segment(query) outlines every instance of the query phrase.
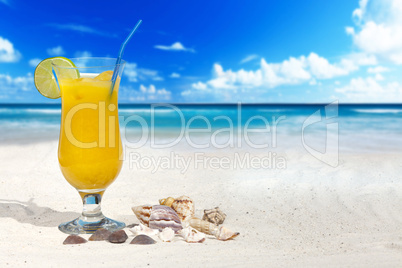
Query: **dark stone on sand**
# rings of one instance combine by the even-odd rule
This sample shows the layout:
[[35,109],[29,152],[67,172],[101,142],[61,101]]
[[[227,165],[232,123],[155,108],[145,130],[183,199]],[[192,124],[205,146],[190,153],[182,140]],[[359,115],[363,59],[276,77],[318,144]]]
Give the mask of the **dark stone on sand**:
[[88,240],[91,241],[101,241],[108,240],[108,239],[111,234],[111,232],[103,228],[99,228],[95,233],[90,236]]
[[128,237],[124,230],[119,230],[114,232],[108,237],[108,241],[112,243],[124,243],[127,239]]
[[134,224],[127,225],[126,228],[132,228],[139,225],[140,224],[132,223]]
[[87,240],[77,235],[70,235],[64,240],[63,244],[65,245],[70,244],[79,244],[86,243],[87,241]]
[[150,237],[146,235],[138,235],[129,243],[132,244],[145,245],[154,244],[157,242]]

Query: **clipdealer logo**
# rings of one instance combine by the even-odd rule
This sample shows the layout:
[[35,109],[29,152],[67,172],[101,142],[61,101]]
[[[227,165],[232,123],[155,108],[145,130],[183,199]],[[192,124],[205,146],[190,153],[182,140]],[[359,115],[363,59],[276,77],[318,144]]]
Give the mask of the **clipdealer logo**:
[[[339,163],[339,128],[338,123],[336,120],[338,117],[338,101],[334,101],[324,107],[324,111],[325,115],[324,118],[321,114],[321,108],[309,116],[303,123],[301,137],[302,144],[305,149],[309,153],[314,157],[324,163],[329,165],[333,167],[337,167]],[[325,151],[321,152],[315,149],[306,143],[305,137],[305,131],[308,127],[321,122],[324,122],[326,126],[325,132],[326,136],[326,140],[324,146],[324,150]]]
[[203,152],[197,152],[190,156],[186,156],[173,152],[168,155],[162,156],[154,156],[142,155],[137,152],[130,152],[128,161],[130,169],[142,170],[149,170],[153,173],[165,170],[170,170],[172,169],[179,170],[181,174],[186,173],[190,168],[197,169],[220,170],[239,169],[286,169],[287,166],[285,157],[279,155],[274,152],[268,152],[262,156],[261,155],[257,156],[247,152],[242,154],[238,153],[234,153],[231,157],[227,155],[221,156],[210,155]]

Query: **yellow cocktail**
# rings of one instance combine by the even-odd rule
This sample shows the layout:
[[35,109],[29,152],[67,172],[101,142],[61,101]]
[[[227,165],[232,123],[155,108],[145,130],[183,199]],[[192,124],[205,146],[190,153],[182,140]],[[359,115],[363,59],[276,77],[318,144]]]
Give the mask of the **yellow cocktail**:
[[[123,161],[123,150],[120,135],[118,115],[118,92],[121,75],[125,62],[115,65],[116,59],[100,58],[82,58],[80,59],[71,59],[75,66],[59,66],[53,63],[53,69],[56,74],[62,102],[62,109],[58,156],[61,170],[66,180],[77,189],[82,198],[84,207],[82,215],[77,219],[60,225],[59,229],[64,232],[73,234],[94,232],[97,228],[104,228],[112,231],[123,228],[125,224],[105,217],[101,211],[100,204],[105,189],[113,182],[120,172]],[[114,69],[117,75],[113,82],[112,76]]]
[[[103,192],[114,180],[120,171],[122,164],[122,149],[119,128],[117,108],[117,103],[118,87],[116,87],[110,95],[112,82],[110,81],[112,72],[110,70],[109,81],[103,81],[96,78],[60,79],[59,82],[62,101],[62,115],[58,157],[62,173],[68,182],[78,190],[89,191],[87,190]],[[105,76],[109,76],[107,72]]]

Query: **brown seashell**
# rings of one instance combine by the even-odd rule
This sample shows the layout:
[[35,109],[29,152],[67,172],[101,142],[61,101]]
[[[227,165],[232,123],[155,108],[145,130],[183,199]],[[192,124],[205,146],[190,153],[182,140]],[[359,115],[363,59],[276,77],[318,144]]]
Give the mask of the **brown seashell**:
[[163,229],[169,227],[173,229],[176,232],[182,229],[182,227],[180,219],[178,215],[172,208],[162,205],[154,205],[152,208],[151,214],[149,220],[149,227],[154,229],[158,229],[159,231],[163,231]]
[[111,232],[110,231],[103,228],[99,228],[101,229],[96,230],[96,232],[90,236],[88,240],[91,241],[101,241],[108,240],[108,238],[111,234]]
[[156,242],[156,241],[150,237],[146,235],[138,235],[129,243],[132,244],[144,245],[155,244]]
[[108,237],[108,241],[112,243],[124,243],[127,239],[128,237],[125,231],[123,230],[119,230],[114,232]]
[[174,209],[180,218],[182,222],[185,222],[189,220],[194,216],[194,212],[195,210],[193,201],[188,197],[186,196],[182,196],[180,197],[175,199],[173,202],[171,207]]
[[223,223],[226,217],[226,214],[222,212],[219,208],[220,207],[215,207],[214,209],[204,210],[204,215],[202,219],[208,221],[217,225],[219,225]]
[[182,229],[181,221],[177,213],[171,208],[167,206],[161,205],[156,205],[152,206],[147,205],[134,207],[132,209],[134,213],[140,221],[143,224],[153,229],[157,229],[161,232],[164,228],[168,227],[172,228],[175,232]]
[[79,244],[86,243],[87,241],[87,240],[77,235],[70,235],[64,240],[63,244],[65,245],[70,244]]
[[172,197],[167,197],[169,198],[161,199],[159,201],[160,205],[164,205],[170,207],[171,207],[173,202],[174,202],[175,199]]

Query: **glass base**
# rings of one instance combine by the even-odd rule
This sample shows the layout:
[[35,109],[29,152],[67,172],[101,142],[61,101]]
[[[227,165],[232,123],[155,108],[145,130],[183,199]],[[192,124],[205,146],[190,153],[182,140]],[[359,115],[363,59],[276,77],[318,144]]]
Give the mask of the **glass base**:
[[69,222],[63,223],[58,226],[59,230],[65,233],[70,234],[89,234],[94,233],[97,229],[102,228],[109,230],[111,232],[122,229],[126,226],[125,223],[110,219],[106,217],[100,219],[95,221],[88,221],[82,216],[78,218]]

